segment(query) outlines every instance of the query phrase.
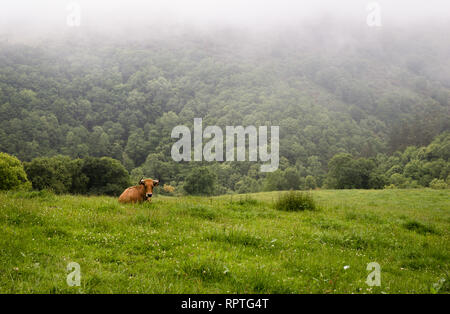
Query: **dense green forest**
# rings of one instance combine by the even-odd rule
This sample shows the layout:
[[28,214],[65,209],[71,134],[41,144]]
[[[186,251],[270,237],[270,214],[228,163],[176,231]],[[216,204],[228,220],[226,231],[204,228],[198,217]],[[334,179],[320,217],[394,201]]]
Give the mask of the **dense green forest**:
[[[206,193],[255,192],[263,190],[325,188],[364,188],[442,186],[449,183],[450,127],[450,49],[445,28],[431,32],[419,29],[380,31],[344,31],[331,25],[310,25],[308,29],[269,32],[264,34],[231,30],[196,32],[161,37],[150,35],[137,39],[110,38],[103,35],[73,33],[56,39],[30,43],[0,41],[0,151],[13,155],[24,162],[28,177],[37,189],[36,177],[30,169],[54,156],[63,155],[59,160],[86,160],[90,157],[108,157],[120,161],[131,176],[128,182],[135,183],[142,176],[156,178],[180,191],[203,192],[197,189],[186,189],[187,183],[205,179]],[[263,174],[256,162],[174,162],[169,151],[175,140],[169,137],[174,126],[185,125],[192,129],[193,118],[203,118],[203,125],[280,126],[280,167],[276,172]],[[87,192],[85,186],[74,192]],[[104,193],[100,188],[89,191]]]

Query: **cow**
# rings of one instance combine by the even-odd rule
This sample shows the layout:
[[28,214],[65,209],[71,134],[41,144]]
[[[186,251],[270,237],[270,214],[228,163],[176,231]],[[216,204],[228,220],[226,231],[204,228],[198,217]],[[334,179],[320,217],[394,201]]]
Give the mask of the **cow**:
[[119,200],[120,203],[140,203],[146,201],[151,202],[151,198],[153,193],[153,188],[159,185],[159,180],[145,179],[141,178],[138,185],[128,188],[120,195]]

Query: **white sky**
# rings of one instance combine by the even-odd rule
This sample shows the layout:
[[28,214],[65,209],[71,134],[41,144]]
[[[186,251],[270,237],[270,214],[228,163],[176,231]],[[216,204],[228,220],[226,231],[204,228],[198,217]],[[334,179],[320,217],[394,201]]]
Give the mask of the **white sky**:
[[[177,23],[241,25],[261,27],[285,23],[298,22],[325,15],[329,17],[349,18],[365,21],[367,14],[366,8],[367,4],[374,1],[358,0],[244,0],[99,0],[2,0],[0,4],[0,30],[19,28],[36,29],[48,27],[65,27],[68,13],[67,6],[71,1],[79,4],[81,8],[82,25],[87,25],[91,27],[114,26],[119,27],[123,26],[160,23]],[[438,21],[450,21],[450,0],[378,0],[384,23],[391,21],[404,24],[427,20]]]

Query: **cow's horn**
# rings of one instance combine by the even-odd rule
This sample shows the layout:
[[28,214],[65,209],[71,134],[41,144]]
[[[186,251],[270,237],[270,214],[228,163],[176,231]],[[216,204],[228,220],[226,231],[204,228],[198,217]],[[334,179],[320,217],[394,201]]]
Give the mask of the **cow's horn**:
[[143,184],[143,177],[142,177],[139,182],[139,184]]

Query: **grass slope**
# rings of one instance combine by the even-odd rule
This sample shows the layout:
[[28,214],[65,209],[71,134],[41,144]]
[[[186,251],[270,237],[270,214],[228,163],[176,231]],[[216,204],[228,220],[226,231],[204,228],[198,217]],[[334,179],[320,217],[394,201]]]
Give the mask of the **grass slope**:
[[[311,192],[320,205],[320,210],[299,212],[281,212],[273,209],[273,201],[277,199],[279,193],[263,193],[246,196],[224,196],[211,198],[191,197],[173,198],[159,196],[151,204],[133,205],[120,205],[115,198],[106,197],[55,196],[46,192],[12,192],[0,193],[0,293],[375,293],[449,293],[449,259],[450,192],[423,189],[368,191],[352,190]],[[73,261],[81,265],[81,287],[69,287],[66,282],[67,264]],[[381,287],[369,287],[365,282],[369,272],[365,269],[370,261],[381,264]]]

